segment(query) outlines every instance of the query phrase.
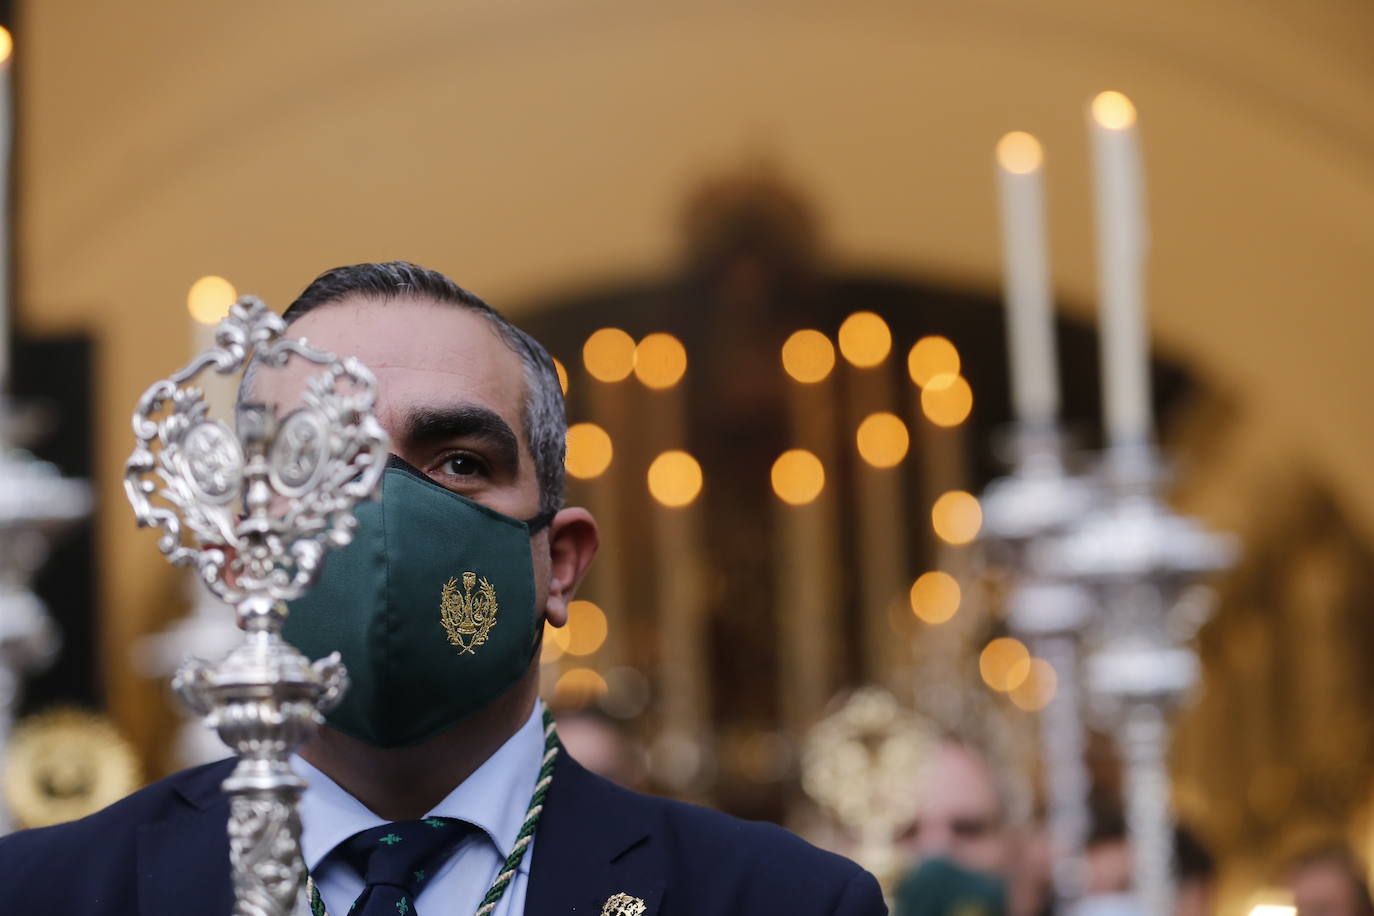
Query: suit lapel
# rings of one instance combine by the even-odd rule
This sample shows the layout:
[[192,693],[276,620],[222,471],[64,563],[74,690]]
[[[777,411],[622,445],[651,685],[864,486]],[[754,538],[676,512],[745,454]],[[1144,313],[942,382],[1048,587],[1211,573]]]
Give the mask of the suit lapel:
[[654,844],[652,834],[657,825],[645,814],[656,809],[636,802],[636,796],[586,771],[563,751],[559,756],[537,830],[525,909],[525,916],[600,916],[607,901],[618,893],[644,901],[643,916],[656,916],[666,887],[668,869],[660,844]]
[[186,810],[164,820],[140,826],[137,832],[139,915],[144,916],[168,916],[190,912],[217,916],[230,913],[233,906],[227,831],[228,805],[219,785],[234,766],[232,761],[200,771],[175,789],[186,803]]
[[[560,754],[538,827],[525,908],[526,916],[600,916],[608,900],[619,893],[644,902],[643,916],[657,916],[670,874],[662,843],[654,843],[657,808],[641,803],[637,796],[588,772],[564,753]],[[232,768],[233,760],[205,769],[175,788],[187,805],[183,812],[138,828],[139,916],[171,916],[188,912],[217,916],[231,913],[233,901],[227,832],[228,804],[219,787]]]

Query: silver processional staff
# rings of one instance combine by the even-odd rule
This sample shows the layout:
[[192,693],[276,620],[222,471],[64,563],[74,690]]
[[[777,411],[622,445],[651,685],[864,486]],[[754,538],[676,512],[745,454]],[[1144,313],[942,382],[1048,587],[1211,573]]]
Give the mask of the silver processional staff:
[[[125,465],[125,488],[140,526],[160,528],[159,549],[173,564],[194,567],[211,591],[234,607],[244,639],[216,664],[189,658],[172,681],[176,693],[239,757],[223,788],[230,798],[229,839],[236,916],[286,916],[297,904],[305,876],[297,805],[305,784],[288,765],[291,752],[307,739],[347,688],[348,677],[337,653],[313,663],[280,637],[286,605],[311,587],[327,550],[348,544],[356,524],[352,507],[373,495],[385,466],[388,440],[372,412],[376,395],[375,378],[361,363],[312,348],[305,340],[284,337],[285,323],[256,298],[243,297],[216,329],[215,346],[145,392],[132,417],[137,446]],[[210,415],[204,392],[193,384],[203,371],[238,376],[250,365],[280,370],[294,358],[321,368],[308,379],[298,406],[281,416],[275,404],[240,402],[235,429]]]

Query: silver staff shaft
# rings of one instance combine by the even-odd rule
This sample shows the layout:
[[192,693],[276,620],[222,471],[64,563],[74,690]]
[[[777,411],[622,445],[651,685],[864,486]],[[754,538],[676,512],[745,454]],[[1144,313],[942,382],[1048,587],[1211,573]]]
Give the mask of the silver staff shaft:
[[261,916],[290,913],[300,892],[306,871],[299,848],[300,826],[297,804],[306,784],[290,767],[289,756],[315,730],[321,711],[330,708],[346,689],[347,677],[337,653],[313,664],[280,637],[283,613],[269,598],[254,597],[243,600],[237,611],[247,630],[245,641],[214,666],[192,658],[175,677],[173,688],[238,755],[238,763],[222,787],[230,797],[229,833],[236,916]]

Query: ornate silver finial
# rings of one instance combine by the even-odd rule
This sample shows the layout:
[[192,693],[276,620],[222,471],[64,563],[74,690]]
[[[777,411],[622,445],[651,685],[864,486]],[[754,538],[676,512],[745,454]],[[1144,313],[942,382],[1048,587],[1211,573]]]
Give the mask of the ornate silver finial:
[[[173,679],[175,691],[240,757],[224,788],[230,799],[229,831],[237,916],[284,916],[293,909],[306,874],[299,847],[298,799],[305,784],[289,767],[290,752],[306,739],[347,688],[347,675],[337,653],[312,663],[280,637],[286,602],[309,589],[328,549],[348,544],[355,524],[352,507],[373,494],[385,467],[388,439],[373,415],[376,381],[361,363],[317,350],[302,339],[284,338],[285,323],[256,298],[244,297],[216,329],[215,346],[145,392],[132,417],[137,444],[125,467],[125,488],[140,526],[160,528],[159,549],[176,565],[192,566],[213,593],[234,605],[245,639],[216,665],[190,658]],[[254,367],[283,368],[295,357],[322,367],[306,383],[300,406],[280,417],[274,405],[241,402],[237,412],[237,430],[210,415],[204,392],[192,384],[203,371],[231,376]]]

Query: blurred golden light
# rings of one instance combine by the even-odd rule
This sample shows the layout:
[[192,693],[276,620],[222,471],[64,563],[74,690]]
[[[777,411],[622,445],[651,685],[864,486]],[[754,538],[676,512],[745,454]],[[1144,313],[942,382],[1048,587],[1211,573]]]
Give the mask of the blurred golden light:
[[1029,652],[1021,641],[1008,637],[1002,637],[993,640],[987,644],[980,655],[979,662],[980,673],[985,683],[994,690],[1005,692],[1015,689],[1028,677],[1028,666],[1024,664],[1029,658]]
[[576,708],[581,707],[605,695],[608,689],[605,681],[600,674],[590,668],[579,667],[569,669],[560,676],[554,687],[554,703],[561,708]]
[[1259,904],[1250,909],[1248,916],[1296,916],[1297,912],[1296,907],[1288,905],[1272,904]]
[[876,468],[888,468],[896,465],[906,456],[909,445],[909,435],[905,424],[894,414],[886,412],[877,412],[866,417],[859,426],[856,436],[858,450],[865,461]]
[[959,425],[969,416],[973,405],[973,394],[967,380],[961,376],[945,377],[937,376],[928,383],[921,393],[922,410],[927,419],[939,427],[951,427]]
[[583,359],[586,369],[595,379],[605,382],[617,382],[626,378],[634,369],[635,343],[628,333],[618,328],[602,328],[590,335],[583,348]]
[[909,351],[907,363],[909,375],[914,383],[923,388],[933,386],[937,388],[948,387],[958,376],[961,366],[961,359],[955,346],[945,337],[931,334],[918,340]]
[[8,29],[0,26],[0,66],[7,64],[13,51],[13,38]]
[[635,348],[633,360],[633,371],[643,384],[652,389],[666,389],[675,385],[683,376],[687,367],[687,356],[684,346],[675,336],[665,333],[651,333],[642,339]]
[[817,330],[805,329],[794,332],[783,345],[781,354],[784,370],[796,381],[809,384],[824,380],[831,372],[835,363],[834,346],[826,335]]
[[760,731],[749,735],[739,743],[736,755],[739,770],[745,778],[758,783],[768,783],[780,781],[786,775],[792,747],[782,734],[771,731]]
[[1109,129],[1119,130],[1131,127],[1135,122],[1137,114],[1135,106],[1125,95],[1117,91],[1104,91],[1095,96],[1091,104],[1092,117],[1102,126]]
[[1006,134],[1000,139],[996,147],[996,157],[999,164],[1005,170],[1014,174],[1030,174],[1040,167],[1043,161],[1043,152],[1040,142],[1032,135],[1023,131],[1014,131]]
[[608,625],[605,613],[593,602],[585,600],[573,600],[568,606],[568,621],[565,628],[568,632],[567,642],[564,648],[569,655],[582,656],[589,655],[597,651],[603,644],[607,635]]
[[703,485],[702,471],[697,461],[688,453],[677,449],[661,453],[651,464],[647,474],[648,487],[653,498],[663,505],[672,508],[683,507],[690,504],[698,495]]
[[1278,764],[1261,764],[1252,770],[1246,791],[1246,798],[1251,809],[1274,820],[1278,821],[1291,804],[1299,781],[1298,774],[1294,768]]
[[961,589],[954,577],[942,571],[931,571],[923,574],[914,582],[910,590],[910,603],[913,613],[922,621],[931,624],[940,624],[952,618],[959,608],[961,599]]
[[789,505],[800,506],[814,501],[823,489],[825,480],[823,464],[817,456],[805,449],[793,449],[783,453],[774,463],[771,472],[772,488],[777,496]]
[[874,312],[863,311],[852,314],[842,323],[838,333],[839,348],[844,357],[852,364],[860,368],[868,368],[880,364],[887,356],[891,348],[891,333],[886,322]]
[[558,660],[565,653],[569,640],[569,632],[566,626],[558,629],[546,622],[544,626],[544,631],[540,659],[541,664],[546,664]]
[[226,317],[237,298],[237,293],[233,285],[222,277],[210,275],[199,278],[190,288],[187,299],[188,310],[194,320],[203,324],[214,325]]
[[613,457],[613,448],[612,441],[605,430],[596,424],[587,421],[570,426],[567,431],[565,465],[568,473],[579,479],[593,479],[601,475],[609,466]]
[[1052,665],[1042,658],[1031,658],[1023,662],[1018,662],[1008,674],[1008,681],[1017,683],[1009,691],[1009,697],[1016,706],[1024,711],[1035,712],[1045,708],[1053,699],[1057,688],[1057,675]]
[[938,537],[950,544],[961,545],[972,541],[977,535],[981,527],[982,513],[978,499],[968,492],[955,490],[944,493],[934,503],[931,515],[933,528]]
[[565,367],[561,361],[556,358],[552,358],[562,393],[566,396],[568,391],[568,375]]
[[602,672],[609,691],[599,704],[604,711],[617,718],[626,719],[635,718],[644,712],[650,701],[651,690],[648,678],[637,669],[627,666],[618,666]]

